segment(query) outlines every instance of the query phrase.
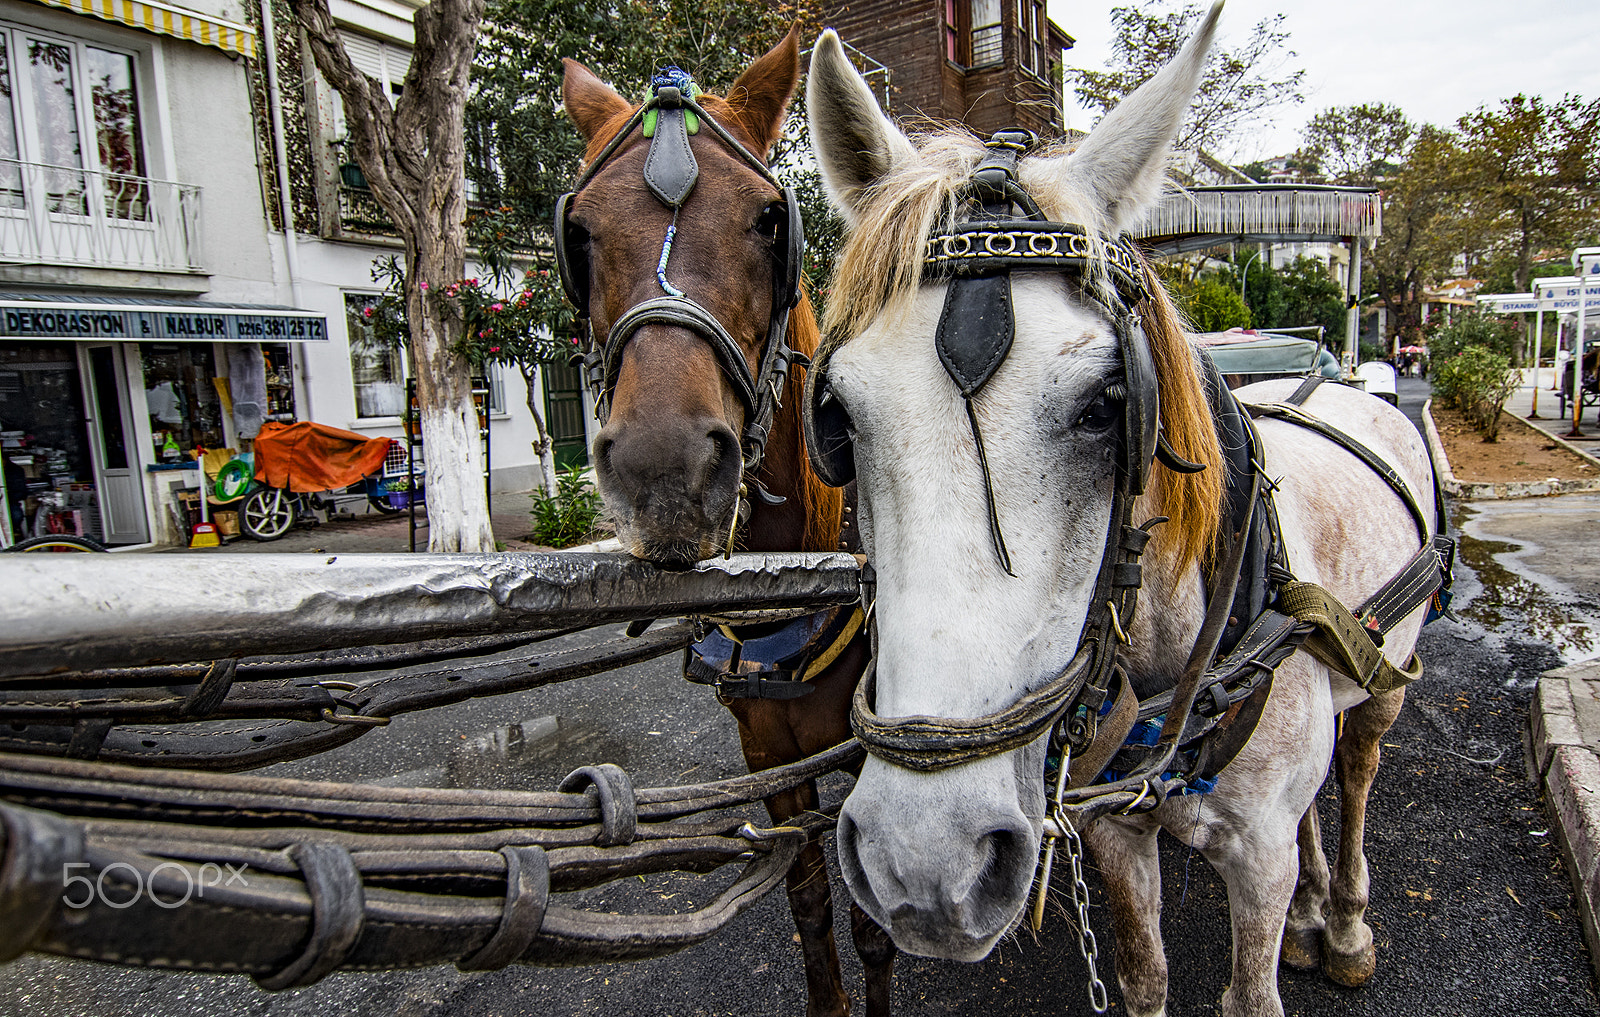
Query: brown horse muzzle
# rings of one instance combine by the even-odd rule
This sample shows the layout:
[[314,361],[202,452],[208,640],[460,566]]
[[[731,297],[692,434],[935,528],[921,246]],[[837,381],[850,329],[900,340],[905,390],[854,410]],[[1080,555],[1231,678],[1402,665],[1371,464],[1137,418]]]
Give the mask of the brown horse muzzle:
[[619,539],[628,552],[662,566],[683,567],[718,553],[724,548],[736,509],[742,472],[737,401],[725,396],[721,373],[710,350],[696,337],[681,329],[646,327],[628,344],[608,420],[595,439],[594,459],[601,495],[613,513]]

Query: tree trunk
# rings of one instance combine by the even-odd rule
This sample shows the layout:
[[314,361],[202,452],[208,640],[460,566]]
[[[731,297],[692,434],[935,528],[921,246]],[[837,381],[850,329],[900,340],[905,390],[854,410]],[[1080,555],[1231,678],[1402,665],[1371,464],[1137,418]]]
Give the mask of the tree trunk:
[[557,493],[557,483],[553,453],[553,442],[539,408],[538,366],[519,362],[519,369],[525,382],[526,402],[536,426],[537,438],[534,447],[539,459],[544,490],[552,497]]
[[406,246],[405,300],[425,451],[430,552],[492,552],[494,544],[483,477],[484,466],[467,361],[455,352],[464,325],[459,310],[441,294],[465,272],[464,113],[472,61],[486,0],[434,0],[414,14],[415,47],[402,94],[391,108],[385,86],[357,70],[345,52],[326,0],[290,0],[297,20],[305,30],[316,66],[343,99],[352,153],[380,205],[389,215]]

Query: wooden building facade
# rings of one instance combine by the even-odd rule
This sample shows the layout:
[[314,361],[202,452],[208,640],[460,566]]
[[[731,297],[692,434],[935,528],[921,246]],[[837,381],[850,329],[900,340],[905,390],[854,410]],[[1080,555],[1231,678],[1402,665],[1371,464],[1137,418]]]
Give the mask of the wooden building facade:
[[1063,50],[1072,47],[1074,39],[1046,16],[1045,0],[836,0],[827,7],[828,24],[837,30],[843,41],[890,70],[889,112],[915,128],[917,117],[939,122],[960,122],[983,134],[1011,125],[1027,127],[1047,139],[1062,136]]

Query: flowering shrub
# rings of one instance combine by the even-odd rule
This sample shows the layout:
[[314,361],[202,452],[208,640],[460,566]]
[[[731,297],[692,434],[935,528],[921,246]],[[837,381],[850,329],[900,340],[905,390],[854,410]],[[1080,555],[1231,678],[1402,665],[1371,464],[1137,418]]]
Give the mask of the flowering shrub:
[[446,288],[442,294],[459,306],[466,328],[456,351],[474,363],[497,362],[520,367],[568,357],[575,349],[575,315],[567,304],[557,274],[550,269],[536,268],[525,271],[518,291],[506,297],[495,293],[478,278],[460,280]]
[[[463,317],[464,332],[454,351],[476,365],[492,361],[522,367],[567,357],[576,350],[576,316],[567,304],[557,273],[549,269],[529,269],[524,273],[519,290],[507,297],[497,294],[478,278],[461,279],[444,288],[441,295],[456,307]],[[409,337],[403,293],[404,269],[392,255],[374,262],[372,273],[374,281],[385,284],[383,295],[362,311],[363,318],[373,327],[375,341],[387,347],[403,346]]]

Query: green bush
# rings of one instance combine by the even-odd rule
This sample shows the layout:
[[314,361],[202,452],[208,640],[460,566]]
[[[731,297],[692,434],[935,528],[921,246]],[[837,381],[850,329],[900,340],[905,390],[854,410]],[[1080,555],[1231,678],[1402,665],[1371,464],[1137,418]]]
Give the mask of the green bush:
[[602,511],[601,497],[585,480],[583,466],[574,466],[557,474],[557,491],[553,496],[542,490],[534,490],[532,514],[534,518],[533,541],[549,547],[561,548],[577,544],[593,533]]
[[1217,273],[1211,273],[1199,277],[1190,284],[1173,287],[1172,294],[1187,317],[1192,328],[1198,332],[1222,332],[1234,327],[1249,328],[1251,323],[1251,313],[1230,277]]
[[1481,345],[1470,345],[1443,360],[1433,357],[1433,389],[1436,395],[1458,407],[1488,443],[1497,440],[1500,418],[1504,403],[1519,381],[1520,373],[1503,353]]
[[1492,314],[1468,313],[1445,325],[1429,329],[1427,340],[1433,394],[1436,398],[1459,409],[1489,443],[1497,440],[1501,409],[1520,378],[1516,364],[1523,342],[1523,327],[1517,319]]

